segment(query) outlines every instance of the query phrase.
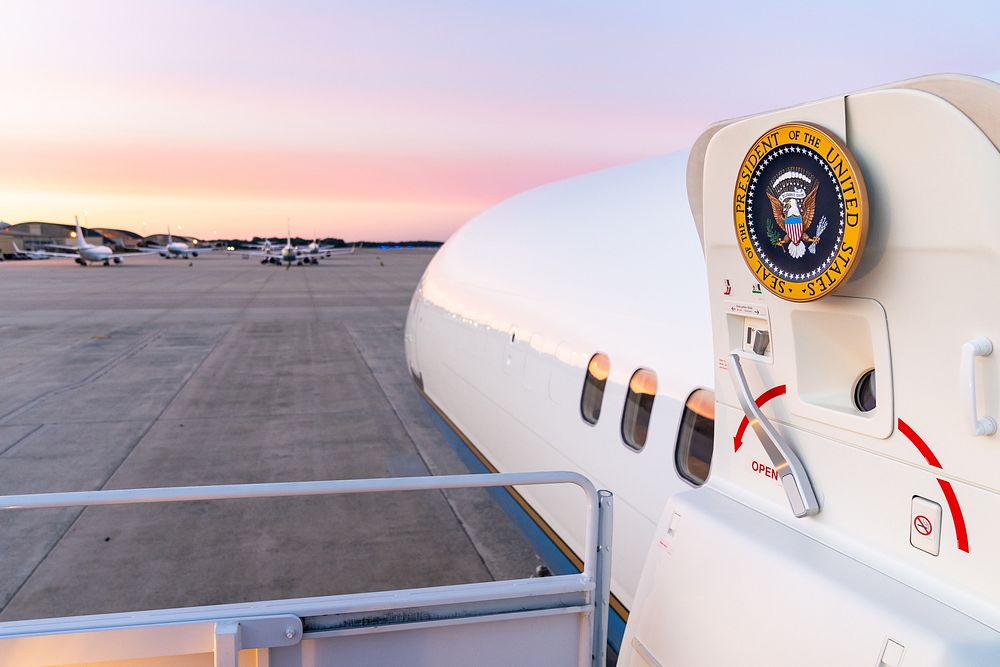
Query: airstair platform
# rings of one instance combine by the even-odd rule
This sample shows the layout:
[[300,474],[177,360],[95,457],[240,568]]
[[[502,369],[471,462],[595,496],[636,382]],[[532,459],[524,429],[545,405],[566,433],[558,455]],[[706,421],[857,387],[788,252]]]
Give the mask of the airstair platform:
[[213,666],[218,667],[301,667],[370,664],[443,665],[604,665],[606,659],[607,613],[611,553],[612,497],[608,491],[598,491],[587,478],[572,472],[514,473],[155,488],[63,493],[48,493],[0,497],[1,510],[245,499],[573,483],[581,489],[587,513],[587,532],[583,571],[579,574],[415,589],[9,622],[0,624],[0,667],[39,667],[51,665],[113,665],[117,667]]

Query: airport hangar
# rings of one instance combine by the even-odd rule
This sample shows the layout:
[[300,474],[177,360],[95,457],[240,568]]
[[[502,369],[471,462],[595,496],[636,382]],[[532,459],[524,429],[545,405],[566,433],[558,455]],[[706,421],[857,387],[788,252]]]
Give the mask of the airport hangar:
[[[76,238],[75,225],[40,221],[31,221],[13,224],[0,223],[0,255],[5,259],[11,259],[16,257],[15,243],[21,250],[40,250],[55,246],[75,246]],[[168,238],[168,234],[153,234],[145,237],[132,231],[107,228],[82,228],[86,242],[96,245],[102,245],[125,250],[135,249],[149,244],[166,246]],[[193,246],[203,243],[200,239],[173,234],[172,238],[176,241],[181,241]]]

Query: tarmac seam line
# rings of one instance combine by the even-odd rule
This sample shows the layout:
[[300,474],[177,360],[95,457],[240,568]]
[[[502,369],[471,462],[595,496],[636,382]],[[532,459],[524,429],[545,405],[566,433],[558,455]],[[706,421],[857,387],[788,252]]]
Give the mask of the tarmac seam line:
[[84,378],[76,382],[46,391],[34,397],[0,417],[0,421],[4,421],[13,416],[28,409],[38,402],[81,387],[101,378],[115,368],[131,358],[145,348],[162,335],[161,330],[147,335],[127,349],[114,360],[105,364]]
[[[149,424],[135,439],[132,445],[99,487],[99,490],[103,490],[128,459],[159,419],[174,401],[180,393],[205,362],[218,347],[219,343],[231,332],[235,325],[231,325],[229,331],[218,337],[210,349],[198,364],[189,372],[180,385],[155,418],[151,420]],[[76,515],[58,535],[44,555],[37,561],[29,574],[25,577],[0,608],[0,615],[4,612],[34,575],[38,569],[75,525],[83,514],[89,508],[85,507],[78,511]]]
[[3,613],[20,592],[53,550],[59,543],[70,529],[78,520],[85,508],[76,511],[76,515],[72,519],[64,530],[56,536],[49,548],[41,558],[34,565],[31,570],[3,603],[0,607],[0,614]]
[[5,448],[0,451],[0,456],[2,456],[22,442],[30,436],[39,430],[45,424],[37,424],[35,427],[16,440]]
[[[357,342],[355,334],[350,327],[345,327],[352,343],[390,407],[403,432],[430,475],[434,474],[431,466],[420,447],[418,447],[405,423],[394,404],[389,398],[378,376],[372,368]],[[488,564],[478,545],[469,532],[468,527],[458,511],[453,500],[445,490],[439,490],[450,511],[455,518],[480,561],[485,571],[496,581],[496,576]]]

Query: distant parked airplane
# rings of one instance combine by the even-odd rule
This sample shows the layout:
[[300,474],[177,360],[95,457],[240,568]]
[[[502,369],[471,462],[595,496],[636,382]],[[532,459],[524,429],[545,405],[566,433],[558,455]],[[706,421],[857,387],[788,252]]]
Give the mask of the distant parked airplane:
[[277,251],[266,241],[265,249],[259,252],[242,253],[244,257],[260,257],[262,264],[273,264],[278,265],[285,264],[290,267],[293,263],[297,265],[319,264],[320,256],[328,258],[334,256],[354,253],[355,247],[343,248],[328,248],[320,245],[315,241],[307,246],[307,250],[301,250],[292,244],[289,230],[286,244]]
[[263,243],[256,244],[252,244],[247,247],[260,250],[269,253],[273,251],[274,247],[269,239],[265,239]]
[[186,243],[179,241],[173,241],[169,226],[168,227],[168,241],[166,246],[153,245],[141,250],[143,252],[157,252],[162,257],[168,259],[175,257],[185,259],[198,257],[200,252],[209,252],[212,248],[191,249]]
[[74,258],[76,262],[82,266],[86,266],[90,262],[102,262],[106,267],[112,263],[121,264],[124,260],[125,254],[115,254],[111,248],[101,245],[93,245],[85,241],[78,219],[75,216],[76,228],[76,247],[68,246],[54,245],[50,247],[62,248],[68,250],[75,250],[75,252],[30,251],[25,253],[34,258]]
[[334,254],[344,254],[346,249],[333,246],[323,246],[318,243],[318,238],[314,238],[314,240],[308,244],[303,252],[304,254],[313,255],[319,255],[328,257]]
[[50,257],[47,253],[36,251],[22,249],[13,241],[13,247],[15,251],[15,257],[19,259],[47,259]]

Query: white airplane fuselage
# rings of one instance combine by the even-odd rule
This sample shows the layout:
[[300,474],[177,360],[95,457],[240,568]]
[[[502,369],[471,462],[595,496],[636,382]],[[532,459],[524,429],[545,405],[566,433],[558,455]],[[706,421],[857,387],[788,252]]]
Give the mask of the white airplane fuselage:
[[84,239],[82,230],[77,219],[76,224],[76,251],[78,256],[76,262],[82,266],[86,266],[88,262],[100,262],[106,265],[123,263],[124,259],[121,255],[116,255],[112,249],[106,246],[89,244]]
[[[512,198],[472,220],[451,237],[430,263],[413,299],[406,329],[407,358],[427,398],[483,456],[491,467],[502,472],[551,469],[577,470],[616,494],[612,591],[627,608],[634,596],[647,547],[664,503],[672,493],[689,487],[676,471],[673,456],[678,421],[687,398],[695,389],[713,386],[711,337],[704,261],[685,191],[686,154],[675,154],[543,187]],[[660,384],[645,447],[638,453],[622,442],[622,409],[631,375],[641,367],[656,372]],[[568,488],[536,487],[520,492],[576,554],[583,549],[584,529]],[[581,419],[580,400],[587,362],[599,351],[610,357],[610,374],[598,423],[592,426]]]
[[162,256],[167,257],[175,256],[186,259],[190,257],[197,257],[197,252],[192,251],[186,243],[174,241],[168,244],[161,253]]
[[106,262],[112,259],[113,251],[111,248],[104,246],[97,246],[89,244],[79,245],[77,250],[80,260],[88,262]]

